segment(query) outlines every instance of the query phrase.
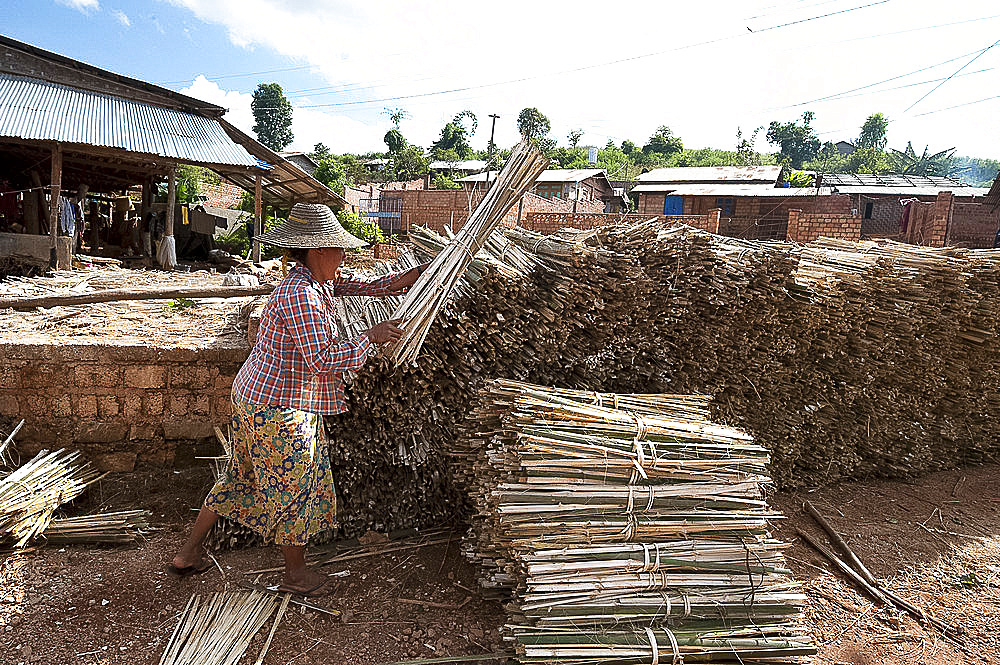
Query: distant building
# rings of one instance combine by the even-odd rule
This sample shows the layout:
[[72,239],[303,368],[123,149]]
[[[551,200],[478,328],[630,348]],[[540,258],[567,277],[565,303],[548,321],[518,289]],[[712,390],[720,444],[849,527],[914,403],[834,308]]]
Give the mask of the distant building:
[[[617,192],[608,179],[605,169],[547,169],[540,174],[531,192],[542,198],[592,203],[602,203],[606,212],[619,212],[625,208],[625,202],[621,188]],[[487,173],[480,173],[459,180],[467,189],[486,181]],[[491,182],[497,177],[495,172],[490,177]]]
[[281,152],[279,154],[291,162],[310,175],[313,175],[318,166],[318,164],[307,154],[303,152]]
[[839,141],[835,143],[835,145],[839,154],[842,156],[848,156],[856,152],[857,150],[856,146],[852,143],[845,141]]

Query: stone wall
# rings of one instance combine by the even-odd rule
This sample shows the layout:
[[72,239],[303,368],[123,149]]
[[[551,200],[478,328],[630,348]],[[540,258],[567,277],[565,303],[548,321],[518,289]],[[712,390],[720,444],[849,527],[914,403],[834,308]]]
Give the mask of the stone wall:
[[22,456],[35,454],[39,449],[76,448],[104,470],[127,471],[137,467],[185,464],[193,458],[197,441],[214,437],[213,425],[227,426],[230,416],[230,390],[233,378],[248,354],[248,348],[156,348],[129,346],[0,343],[0,415],[26,419],[17,441]]
[[[17,256],[23,256],[48,263],[51,257],[51,237],[47,235],[41,235],[14,233],[0,233],[0,257]],[[56,240],[56,269],[69,269],[71,260],[72,239],[65,236],[59,236]]]

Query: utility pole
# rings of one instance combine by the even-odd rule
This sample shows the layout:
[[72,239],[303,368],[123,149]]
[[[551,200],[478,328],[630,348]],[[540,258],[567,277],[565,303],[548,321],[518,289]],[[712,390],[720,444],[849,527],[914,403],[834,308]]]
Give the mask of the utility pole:
[[496,119],[500,118],[498,114],[490,114],[488,117],[492,118],[491,132],[490,139],[488,146],[487,171],[486,172],[486,189],[489,189],[490,170],[492,157],[494,149],[494,135]]

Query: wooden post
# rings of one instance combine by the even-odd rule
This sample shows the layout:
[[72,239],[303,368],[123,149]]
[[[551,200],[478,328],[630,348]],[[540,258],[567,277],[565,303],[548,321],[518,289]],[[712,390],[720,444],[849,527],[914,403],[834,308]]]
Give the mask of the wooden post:
[[59,200],[61,188],[62,164],[62,152],[60,144],[57,143],[53,145],[51,153],[51,192],[49,210],[49,230],[51,241],[50,246],[53,251],[52,262],[55,266],[55,256],[54,251],[56,247],[59,224]]
[[174,218],[176,198],[176,166],[172,167],[168,176],[168,194],[164,236],[174,236]]
[[255,212],[254,223],[254,241],[252,249],[252,259],[255,263],[261,261],[261,245],[257,239],[263,231],[262,208],[262,176],[258,173],[256,177],[254,207]]

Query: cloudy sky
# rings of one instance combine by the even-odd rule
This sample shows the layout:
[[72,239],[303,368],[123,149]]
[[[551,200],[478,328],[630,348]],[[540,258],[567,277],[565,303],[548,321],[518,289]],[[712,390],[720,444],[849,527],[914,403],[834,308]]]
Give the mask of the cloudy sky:
[[[383,136],[390,126],[387,109],[402,109],[408,114],[400,128],[410,142],[427,147],[453,115],[468,108],[480,118],[473,147],[484,148],[496,113],[496,143],[509,146],[517,141],[516,118],[521,108],[536,107],[552,121],[551,136],[564,145],[568,131],[582,129],[582,144],[602,145],[627,139],[641,145],[659,125],[667,125],[690,148],[734,148],[738,127],[746,134],[774,120],[788,122],[811,110],[822,140],[852,140],[867,116],[878,111],[890,118],[889,146],[901,149],[909,142],[935,151],[955,146],[961,155],[1000,159],[1000,42],[1000,5],[991,0],[728,0],[693,2],[481,2],[370,0],[4,0],[2,34],[118,73],[151,82],[227,107],[229,120],[249,131],[253,121],[248,105],[258,83],[279,82],[295,108],[292,149],[307,150],[320,141],[338,152],[384,151]],[[771,151],[761,131],[757,148]]]

